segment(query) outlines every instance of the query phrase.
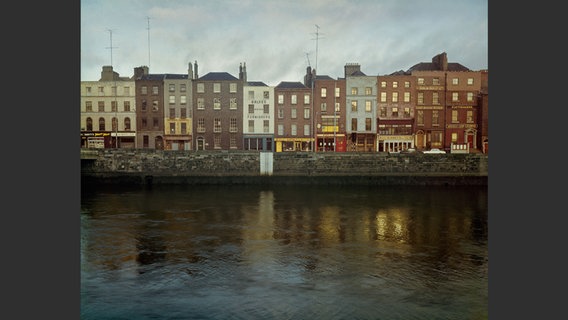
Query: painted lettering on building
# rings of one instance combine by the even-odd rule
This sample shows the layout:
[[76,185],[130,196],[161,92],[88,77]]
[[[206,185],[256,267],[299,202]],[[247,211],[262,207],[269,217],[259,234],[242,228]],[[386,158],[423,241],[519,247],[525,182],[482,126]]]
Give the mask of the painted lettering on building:
[[473,129],[477,128],[477,124],[449,124],[445,127],[448,129]]
[[379,135],[379,139],[389,140],[406,141],[411,141],[413,140],[413,136],[411,135]]
[[268,115],[259,115],[249,114],[247,118],[250,119],[268,119],[271,117]]
[[443,106],[416,106],[415,108],[418,110],[443,110]]
[[444,90],[444,87],[442,86],[418,86],[417,89],[420,90],[431,90],[438,91]]

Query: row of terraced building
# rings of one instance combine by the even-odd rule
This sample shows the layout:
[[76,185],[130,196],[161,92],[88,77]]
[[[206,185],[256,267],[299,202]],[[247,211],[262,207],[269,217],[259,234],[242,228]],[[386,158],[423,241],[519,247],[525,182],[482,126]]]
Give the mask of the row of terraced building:
[[431,62],[419,62],[406,71],[399,71],[386,75],[366,75],[358,63],[345,63],[343,77],[333,78],[327,75],[319,75],[308,66],[302,82],[281,81],[277,86],[270,86],[261,81],[247,81],[246,63],[240,63],[238,78],[227,72],[211,72],[199,77],[197,61],[189,63],[187,74],[151,74],[147,66],[135,67],[133,77],[122,77],[109,66],[103,66],[100,79],[96,81],[81,81],[81,148],[140,148],[166,150],[251,150],[277,152],[300,151],[331,152],[400,152],[412,148],[419,150],[438,148],[453,153],[488,152],[488,70],[471,70],[459,63],[448,62],[446,52],[433,57]]

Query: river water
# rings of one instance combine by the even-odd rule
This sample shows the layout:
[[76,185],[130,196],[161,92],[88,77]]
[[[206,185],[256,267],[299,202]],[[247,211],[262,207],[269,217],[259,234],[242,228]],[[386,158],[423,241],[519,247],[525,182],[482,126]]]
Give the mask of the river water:
[[149,187],[89,186],[81,191],[81,319],[419,319],[488,319],[488,187],[391,187],[341,186],[240,186],[157,186]]

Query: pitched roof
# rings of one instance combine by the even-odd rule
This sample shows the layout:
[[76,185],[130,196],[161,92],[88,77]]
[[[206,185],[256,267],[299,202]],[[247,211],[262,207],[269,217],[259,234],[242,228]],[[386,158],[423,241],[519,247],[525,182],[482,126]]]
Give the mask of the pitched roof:
[[151,80],[149,81],[163,80],[164,78],[164,74],[146,74],[144,75],[143,75],[138,79],[143,80]]
[[366,74],[359,70],[357,71],[356,71],[349,75],[350,76],[366,76]]
[[264,83],[265,82],[259,81],[250,81],[245,85],[250,86],[269,86]]
[[165,79],[179,79],[183,80],[184,79],[188,79],[188,74],[165,74],[164,80]]
[[228,80],[240,80],[227,72],[210,72],[205,75],[201,77],[200,77],[196,80],[215,80],[219,81]]
[[334,79],[327,75],[316,75],[316,80],[334,80]]
[[[430,62],[424,62],[416,64],[415,65],[410,68],[409,68],[407,72],[420,71],[444,71],[435,64]],[[458,63],[447,63],[447,71],[471,71],[471,70],[464,66]]]
[[293,82],[285,81],[281,81],[276,87],[276,88],[281,89],[307,89],[308,87],[303,84],[304,83],[298,82]]
[[389,76],[404,75],[410,75],[410,73],[408,72],[402,71],[404,70],[400,70],[395,72],[394,72],[388,75],[391,75]]

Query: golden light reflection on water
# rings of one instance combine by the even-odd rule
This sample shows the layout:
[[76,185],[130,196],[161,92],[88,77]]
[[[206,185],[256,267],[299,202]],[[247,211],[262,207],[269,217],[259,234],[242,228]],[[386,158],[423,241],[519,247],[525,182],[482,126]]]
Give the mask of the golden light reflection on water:
[[378,210],[375,217],[377,239],[390,241],[404,243],[409,241],[408,236],[409,215],[408,210],[396,207]]
[[[306,302],[311,294],[317,294],[323,305],[332,305],[349,314],[358,314],[360,318],[376,318],[377,312],[391,307],[395,312],[411,314],[407,306],[434,306],[435,311],[464,315],[466,308],[477,308],[486,314],[487,264],[487,207],[484,193],[443,191],[397,192],[389,190],[364,189],[273,190],[219,187],[198,189],[192,188],[147,192],[95,194],[92,198],[86,198],[81,218],[81,256],[85,303],[106,295],[110,290],[127,305],[131,296],[143,296],[159,304],[170,303],[183,296],[188,299],[179,302],[182,309],[189,312],[200,303],[208,301],[207,310],[216,307],[224,316],[229,302],[248,296],[247,310],[281,312],[282,318],[288,318],[292,309],[281,309],[283,297],[292,306]],[[157,291],[167,294],[160,299]]]
[[340,208],[337,206],[322,206],[320,209],[320,223],[318,228],[322,241],[329,243],[336,243],[340,241],[341,235],[341,229]]
[[[325,199],[324,203],[307,201],[296,194],[291,198],[271,190],[262,190],[231,198],[237,205],[223,205],[221,201],[222,210],[215,209],[215,203],[197,204],[192,200],[181,205],[168,199],[168,203],[161,206],[152,199],[153,195],[143,197],[142,201],[121,197],[109,196],[104,208],[118,208],[114,214],[107,209],[96,212],[94,221],[84,216],[84,229],[91,223],[95,229],[97,224],[104,225],[103,232],[87,232],[82,238],[82,249],[91,264],[102,265],[109,269],[121,269],[134,263],[149,264],[159,261],[202,261],[206,256],[198,253],[203,245],[216,246],[233,243],[239,247],[241,259],[266,261],[279,254],[280,246],[291,245],[318,248],[329,247],[344,243],[364,243],[370,241],[379,241],[381,246],[397,244],[435,246],[439,248],[441,258],[450,255],[460,238],[469,238],[475,226],[472,222],[472,214],[469,208],[460,208],[455,204],[449,209],[464,212],[460,214],[429,213],[424,214],[406,202],[396,203],[370,203]],[[428,205],[423,198],[417,201]],[[128,207],[125,213],[119,208]],[[97,211],[96,205],[92,210]]]

